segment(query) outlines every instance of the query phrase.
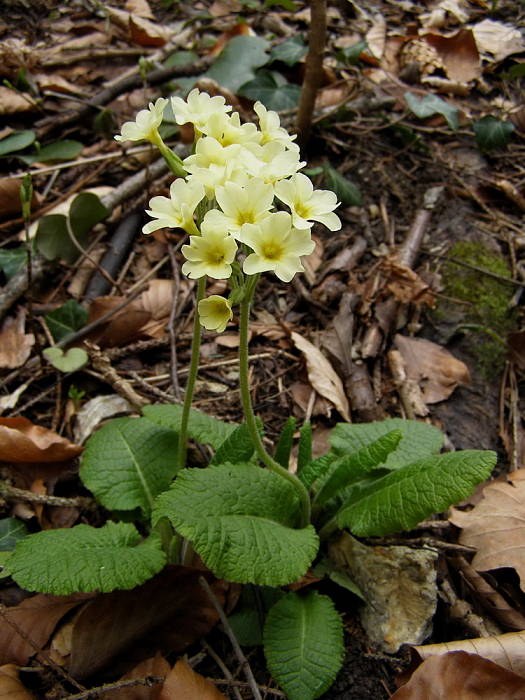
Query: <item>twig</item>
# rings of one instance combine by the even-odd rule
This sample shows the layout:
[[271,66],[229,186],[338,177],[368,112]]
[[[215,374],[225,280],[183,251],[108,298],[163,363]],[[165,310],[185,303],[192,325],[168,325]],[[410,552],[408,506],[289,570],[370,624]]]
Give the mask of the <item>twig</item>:
[[65,497],[61,497],[45,494],[40,494],[14,487],[4,481],[0,481],[0,496],[8,501],[20,501],[44,505],[60,507],[76,507],[84,509],[92,509],[95,505],[94,499],[83,497],[75,497],[71,498]]
[[250,666],[241,648],[229,623],[223,609],[214,593],[208,583],[203,576],[199,576],[199,583],[205,591],[221,620],[224,630],[230,641],[252,691],[255,700],[262,700],[261,694],[254,677]]
[[105,693],[109,693],[123,689],[143,685],[141,686],[151,687],[157,684],[164,683],[165,678],[153,676],[148,676],[148,677],[137,679],[124,680],[85,690],[77,694],[67,696],[62,700],[88,700],[91,698],[95,698]]
[[323,56],[326,38],[326,0],[311,0],[310,5],[311,14],[309,34],[309,49],[305,64],[305,71],[296,123],[296,128],[299,143],[304,145],[308,139],[312,124],[312,118],[317,92],[322,79]]
[[102,352],[97,345],[85,342],[85,344],[89,352],[91,363],[95,371],[100,372],[106,382],[110,384],[115,390],[120,395],[124,398],[136,409],[140,411],[142,407],[150,402],[138,394],[127,380],[119,376],[115,369],[111,365],[109,358]]
[[[250,684],[245,682],[225,679],[221,679],[209,678],[210,681],[217,685],[226,685],[232,687],[247,688],[251,688]],[[259,685],[258,688],[262,691],[267,694],[271,694],[277,697],[285,698],[286,700],[287,696],[284,692],[277,689],[272,688],[267,686]]]
[[[210,645],[203,640],[202,645],[203,647],[212,658],[219,667],[230,684],[235,680],[233,676],[223,661]],[[237,699],[238,700],[243,700],[241,693],[237,687],[233,686],[233,691]]]

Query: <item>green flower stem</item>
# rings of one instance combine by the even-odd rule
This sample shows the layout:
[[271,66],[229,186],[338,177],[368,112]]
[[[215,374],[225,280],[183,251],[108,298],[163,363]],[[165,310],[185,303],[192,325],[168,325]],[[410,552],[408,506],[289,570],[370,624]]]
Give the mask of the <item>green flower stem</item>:
[[197,374],[201,337],[201,327],[198,312],[198,303],[204,298],[205,292],[206,278],[204,276],[198,279],[197,292],[197,296],[195,310],[191,351],[191,359],[189,373],[185,393],[181,423],[178,439],[177,460],[177,465],[179,469],[185,467],[187,448],[187,428]]
[[246,294],[240,305],[241,312],[240,321],[239,359],[240,385],[241,397],[244,415],[249,432],[259,458],[267,467],[291,483],[296,490],[300,500],[302,512],[301,525],[305,528],[310,522],[310,501],[307,489],[297,477],[279,464],[267,453],[260,436],[252,406],[249,383],[248,352],[248,338],[250,307],[259,275],[255,275],[248,278]]
[[182,161],[170,148],[165,145],[160,136],[158,142],[155,141],[154,145],[156,145],[172,172],[179,177],[186,177],[187,172],[183,166]]

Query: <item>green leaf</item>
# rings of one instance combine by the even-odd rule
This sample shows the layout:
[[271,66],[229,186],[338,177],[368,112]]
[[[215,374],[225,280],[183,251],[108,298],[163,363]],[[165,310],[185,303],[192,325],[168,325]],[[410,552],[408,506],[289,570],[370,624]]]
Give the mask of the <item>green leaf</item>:
[[401,430],[393,430],[374,441],[353,454],[344,456],[336,460],[330,475],[324,483],[316,496],[315,501],[318,505],[322,505],[335,496],[337,492],[354,482],[360,479],[368,472],[384,464],[388,457],[398,446],[403,436]]
[[507,72],[503,73],[501,77],[506,80],[518,79],[525,77],[525,63],[515,63]]
[[369,48],[367,43],[364,39],[359,41],[351,46],[340,50],[338,54],[343,60],[346,64],[354,66],[359,64],[360,60],[361,54],[365,52],[369,52]]
[[46,322],[55,342],[59,341],[80,329],[87,322],[88,316],[88,312],[75,300],[71,299],[66,302],[60,307],[52,311],[45,315]]
[[379,438],[394,430],[400,430],[403,436],[395,451],[391,452],[383,464],[377,466],[392,470],[402,467],[439,452],[443,444],[443,434],[436,428],[423,422],[394,418],[371,423],[354,424],[340,423],[333,430],[330,437],[330,442],[334,450],[338,455],[353,454],[372,443]]
[[28,535],[28,531],[26,525],[21,521],[15,518],[8,518],[0,519],[0,552],[10,551],[13,550],[17,542],[24,538]]
[[85,350],[77,347],[68,349],[66,352],[61,348],[53,346],[43,350],[44,357],[59,371],[67,373],[77,371],[86,365],[89,361],[89,356]]
[[[200,443],[211,445],[214,449],[218,449],[237,427],[237,424],[223,422],[192,408],[189,415],[188,430],[188,436]],[[182,414],[182,404],[168,404],[166,405],[151,405],[143,408],[143,414],[145,418],[159,425],[168,427],[179,433]]]
[[429,94],[422,98],[419,98],[411,93],[407,92],[404,95],[407,105],[414,115],[420,119],[424,119],[438,114],[443,116],[452,130],[457,130],[459,127],[458,109],[437,96],[433,94]]
[[312,461],[312,429],[310,421],[305,421],[300,430],[300,435],[299,439],[298,452],[297,466],[299,473],[307,464]]
[[174,431],[155,424],[145,418],[118,418],[109,422],[88,439],[85,450],[81,458],[80,477],[87,488],[91,490],[99,502],[108,509],[121,511],[132,510],[139,507],[148,515],[151,510],[155,497],[167,488],[176,473],[177,436]]
[[349,206],[363,206],[362,196],[357,186],[348,179],[342,175],[329,164],[325,164],[324,169],[324,181],[329,189],[333,190],[342,204]]
[[[288,83],[283,77],[276,73],[264,70],[259,70],[256,74],[254,79],[246,82],[239,87],[237,93],[253,100],[260,100],[268,110],[282,111],[295,108],[299,103],[301,88],[296,85]],[[278,75],[281,79],[277,80]]]
[[268,63],[269,57],[266,51],[268,47],[268,42],[262,38],[242,35],[234,37],[225,47],[218,58],[205,75],[235,93],[241,85],[253,79],[256,69]]
[[191,51],[176,51],[168,56],[164,61],[163,66],[167,68],[177,67],[189,64],[198,60],[199,56],[195,52]]
[[11,153],[20,151],[32,144],[35,140],[36,136],[34,132],[30,130],[21,131],[15,132],[0,140],[0,156],[4,156]]
[[252,457],[255,449],[250,434],[249,430],[246,424],[241,424],[232,432],[220,446],[209,464],[219,464],[241,462],[248,462]]
[[238,605],[236,606],[235,611],[228,619],[236,638],[241,645],[251,646],[262,645],[264,623],[268,610],[286,593],[276,588],[248,584],[243,586]]
[[330,598],[315,591],[309,591],[305,594],[290,592],[273,606],[268,614],[264,631],[264,649],[269,671],[286,693],[289,700],[313,700],[323,694],[333,682],[342,664],[344,653],[344,640],[342,620]]
[[411,529],[428,516],[442,511],[468,497],[477,485],[488,478],[497,461],[496,453],[489,451],[466,450],[440,455],[434,455],[391,473],[376,481],[363,491],[359,500],[340,510],[336,517],[337,525],[341,528],[347,527],[356,536],[380,536]]
[[316,577],[322,577],[327,576],[336,584],[360,598],[363,602],[367,602],[366,598],[359,586],[353,581],[348,574],[340,569],[336,568],[335,564],[329,558],[323,558],[313,569],[313,575]]
[[308,52],[308,47],[305,43],[303,37],[300,35],[295,35],[279,44],[273,48],[270,54],[270,59],[276,61],[280,61],[292,66],[299,62]]
[[167,559],[160,546],[160,538],[155,535],[143,541],[133,524],[108,522],[101,529],[82,524],[69,529],[48,530],[29,536],[18,543],[6,566],[6,571],[25,590],[61,595],[65,595],[75,592],[109,592],[117,589],[128,590],[151,578],[163,568]]
[[20,269],[26,265],[27,257],[27,250],[25,246],[18,246],[20,247],[9,249],[0,249],[0,267],[9,281]]
[[[63,214],[51,214],[40,218],[35,240],[38,250],[48,260],[62,259],[71,264],[80,256],[80,252],[72,241],[68,231],[68,219]],[[76,238],[81,247],[85,248],[88,242],[90,230],[110,213],[96,195],[87,191],[76,196],[71,205],[69,212],[69,223]]]
[[510,122],[504,121],[489,115],[473,123],[473,127],[475,135],[476,142],[481,151],[487,151],[502,148],[507,144],[514,129],[514,125]]
[[31,164],[37,162],[41,163],[66,161],[75,159],[83,149],[83,144],[74,140],[65,140],[46,145],[39,152],[33,155],[19,156],[26,164]]
[[332,453],[328,453],[313,460],[306,465],[298,474],[299,478],[308,490],[319,478],[320,478],[328,471],[331,465],[337,456]]
[[274,458],[280,465],[287,469],[289,464],[290,456],[293,443],[293,437],[295,430],[296,422],[294,417],[290,416],[287,420],[283,428],[276,446]]
[[276,6],[282,6],[286,10],[293,12],[297,11],[297,4],[292,0],[265,0],[265,5],[264,3],[265,8],[270,8]]
[[153,515],[155,523],[166,516],[180,534],[192,541],[193,546],[204,562],[218,577],[236,582],[275,586],[285,585],[296,580],[306,572],[318,549],[318,538],[312,525],[299,529],[294,529],[298,521],[300,512],[298,496],[292,484],[270,471],[250,464],[225,464],[204,469],[186,469],[180,472],[172,488],[158,497]]

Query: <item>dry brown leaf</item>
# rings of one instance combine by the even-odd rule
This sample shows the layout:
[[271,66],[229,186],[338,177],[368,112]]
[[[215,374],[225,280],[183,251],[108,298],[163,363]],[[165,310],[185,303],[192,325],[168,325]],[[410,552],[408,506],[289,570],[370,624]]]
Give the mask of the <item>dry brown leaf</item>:
[[[91,597],[91,594],[73,594],[69,596],[57,596],[38,594],[25,600],[17,606],[6,608],[4,614],[0,618],[0,663],[16,663],[22,665],[27,665],[29,659],[45,646],[53,631],[60,620],[65,614]],[[26,638],[21,637],[18,630],[22,632]]]
[[30,96],[25,94],[23,95],[11,89],[4,86],[0,86],[0,115],[12,114],[34,110],[36,106],[33,100]]
[[24,309],[20,308],[16,317],[10,317],[6,318],[0,331],[0,368],[6,368],[13,369],[19,367],[24,364],[31,354],[31,350],[35,342],[34,334],[31,333],[25,334],[25,323],[26,313]]
[[[119,680],[122,681],[138,679],[149,677],[166,678],[170,673],[171,667],[164,657],[158,654],[156,656],[145,660],[134,667]],[[140,685],[133,687],[129,687],[107,693],[100,696],[103,700],[158,700],[162,690],[162,683],[156,683],[149,686]]]
[[167,677],[160,693],[159,700],[228,700],[209,680],[192,670],[190,666],[183,660],[179,660]]
[[170,38],[172,32],[165,27],[149,20],[119,9],[107,6],[106,10],[111,20],[120,26],[128,30],[132,41],[141,46],[163,46]]
[[419,18],[423,27],[434,28],[440,28],[444,26],[448,23],[449,16],[452,15],[458,24],[464,24],[468,19],[468,2],[465,0],[441,0],[438,4],[433,6],[430,12],[420,14]]
[[135,16],[153,20],[155,19],[147,0],[126,0],[125,9],[131,14]]
[[62,76],[55,74],[38,73],[33,76],[41,90],[50,90],[66,94],[79,95],[85,95],[85,90],[67,80]]
[[233,12],[239,12],[242,8],[242,6],[238,0],[215,0],[209,8],[208,11],[213,17],[221,17],[229,14]]
[[315,244],[314,252],[303,259],[303,261],[305,276],[311,287],[316,283],[316,272],[324,261],[324,247],[321,240],[317,236],[313,235],[312,238]]
[[521,588],[525,591],[525,469],[521,469],[508,474],[505,482],[493,482],[484,487],[482,500],[469,512],[453,509],[450,521],[458,527],[462,528],[460,543],[478,549],[471,564],[478,572],[507,567],[515,568],[519,576]]
[[296,346],[303,354],[306,360],[309,380],[316,391],[322,396],[332,402],[342,416],[346,421],[350,421],[349,406],[342,382],[330,363],[319,349],[298,333],[292,332],[291,336],[292,340]]
[[[22,182],[22,178],[0,177],[0,218],[7,218],[13,215],[17,215],[21,214],[20,186]],[[38,205],[39,199],[35,191],[33,193],[32,210]]]
[[399,263],[395,255],[387,258],[381,263],[381,270],[387,277],[386,287],[396,299],[402,303],[424,304],[432,308],[436,305],[434,295],[428,284],[427,284],[410,268]]
[[[138,339],[141,335],[141,329],[151,319],[151,314],[142,308],[140,301],[136,299],[127,305],[123,309],[116,313],[101,327],[89,334],[88,338],[102,347],[125,345]],[[95,298],[90,304],[88,322],[90,323],[106,314],[124,301],[124,297],[108,296]]]
[[408,378],[417,381],[420,386],[425,403],[430,404],[447,399],[459,384],[468,384],[470,380],[469,370],[465,364],[456,358],[442,346],[422,338],[413,338],[397,334],[394,339],[394,343],[401,354],[405,363]]
[[368,48],[374,58],[379,59],[383,56],[386,40],[386,20],[380,13],[374,17],[372,26],[365,37]]
[[520,31],[513,26],[489,19],[476,23],[472,29],[479,53],[488,53],[492,55],[494,61],[498,62],[510,55],[523,52],[525,49],[525,42]]
[[83,448],[60,436],[54,431],[35,425],[25,417],[1,417],[0,422],[0,461],[19,463],[30,462],[44,463],[61,462],[72,459],[82,452]]
[[391,696],[392,700],[525,700],[525,680],[520,676],[474,654],[457,651],[440,656],[433,656],[424,661],[415,671],[409,681]]
[[29,691],[21,682],[19,678],[19,668],[11,663],[6,665],[0,666],[0,700],[33,700],[34,696]]
[[435,49],[441,60],[446,74],[451,80],[461,83],[466,83],[481,77],[481,66],[479,52],[471,29],[461,29],[457,34],[447,37],[436,34],[428,34],[424,37],[429,45]]

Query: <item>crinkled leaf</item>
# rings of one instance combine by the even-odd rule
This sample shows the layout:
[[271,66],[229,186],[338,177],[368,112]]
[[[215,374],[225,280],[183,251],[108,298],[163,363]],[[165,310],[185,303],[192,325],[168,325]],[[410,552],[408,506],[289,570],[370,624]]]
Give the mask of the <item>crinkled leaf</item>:
[[304,469],[307,464],[312,461],[312,429],[310,421],[306,421],[301,427],[298,447],[297,468],[299,472]]
[[[250,435],[249,429],[246,424],[241,424],[230,434],[220,446],[209,464],[218,464],[242,462],[248,462],[252,457],[255,449]],[[263,427],[259,424],[259,428]]]
[[268,614],[264,630],[264,650],[270,672],[286,693],[289,700],[314,700],[327,690],[334,680],[342,664],[344,652],[344,641],[342,620],[330,598],[315,591],[309,591],[305,594],[290,592],[273,606]]
[[11,153],[21,151],[33,143],[36,137],[34,132],[30,130],[24,130],[15,132],[0,140],[0,156],[4,156]]
[[473,123],[473,127],[475,135],[476,142],[479,148],[483,151],[488,151],[504,147],[507,144],[514,129],[514,125],[510,122],[499,119],[491,115],[488,115]]
[[305,56],[308,51],[308,47],[305,43],[303,37],[300,35],[296,35],[282,42],[273,48],[270,55],[271,60],[277,60],[285,63],[290,66],[292,66],[300,61]]
[[488,478],[497,461],[496,453],[490,451],[466,450],[440,455],[434,455],[393,472],[376,481],[363,491],[359,500],[341,509],[336,516],[337,525],[341,528],[347,528],[356,536],[380,536],[411,529],[424,519],[434,513],[442,511],[468,497],[477,485]]
[[269,109],[277,111],[282,111],[295,108],[299,102],[301,90],[299,86],[289,83],[281,76],[276,73],[264,70],[258,71],[253,79],[245,83],[238,89],[238,93],[255,101],[259,100]]
[[287,420],[282,430],[277,443],[274,457],[275,461],[285,468],[288,468],[293,441],[293,434],[294,436],[296,422],[294,417],[290,416]]
[[452,130],[457,130],[459,127],[458,109],[432,93],[420,98],[407,91],[404,95],[407,105],[414,115],[420,119],[424,119],[438,114],[444,117]]
[[363,202],[361,192],[355,184],[336,170],[330,164],[325,164],[324,169],[324,181],[327,187],[334,192],[341,203],[348,206],[362,206]]
[[26,525],[21,521],[15,518],[4,518],[0,520],[0,551],[11,551],[15,546],[18,541],[24,538],[28,535],[28,531]]
[[368,472],[383,464],[391,453],[397,448],[403,436],[400,430],[394,430],[380,437],[354,454],[346,455],[336,460],[332,467],[330,475],[323,484],[316,496],[316,504],[322,505],[335,496],[337,492],[354,482],[359,480]]
[[27,264],[27,250],[25,246],[18,246],[20,247],[9,249],[0,249],[0,267],[8,280],[16,274],[21,268]]
[[391,452],[383,464],[378,466],[389,469],[396,469],[428,456],[439,452],[443,444],[443,435],[438,429],[423,422],[395,418],[369,423],[355,424],[341,423],[336,426],[330,435],[330,442],[335,452],[340,455],[355,453],[391,431],[400,430],[403,436],[396,449]]
[[331,465],[337,457],[337,456],[332,453],[328,453],[309,462],[298,474],[299,478],[308,490],[313,485],[315,481],[319,479],[327,472]]
[[268,63],[269,57],[266,51],[269,42],[259,37],[242,35],[235,37],[229,41],[211,68],[207,71],[206,76],[235,93],[241,85],[253,79],[256,69]]
[[99,502],[108,509],[123,511],[140,507],[146,515],[150,512],[155,497],[168,487],[176,472],[177,435],[173,430],[155,424],[145,418],[118,418],[109,422],[88,439],[81,461],[80,476],[83,482],[93,493]]
[[52,311],[45,315],[46,322],[55,342],[59,341],[78,330],[87,322],[88,316],[88,311],[81,306],[76,300],[72,299],[66,302],[60,307]]
[[[192,409],[189,416],[188,429],[188,436],[198,442],[211,445],[214,449],[218,449],[237,427],[237,424],[224,422],[196,410]],[[182,413],[182,404],[168,404],[166,405],[151,405],[143,408],[143,414],[145,418],[159,425],[170,428],[178,432],[180,428]]]
[[285,585],[297,579],[306,572],[318,549],[318,538],[312,525],[296,530],[299,514],[299,504],[297,494],[292,484],[270,471],[250,464],[225,464],[204,469],[184,469],[170,489],[158,497],[153,515],[155,523],[166,516],[179,533],[191,540],[195,550],[211,570],[219,577],[236,582],[275,586]]
[[19,157],[27,164],[31,164],[37,162],[57,162],[70,160],[74,160],[83,149],[83,144],[74,140],[65,140],[44,146],[39,152],[33,155],[23,156]]
[[76,592],[90,592],[94,591],[109,592],[116,589],[127,590],[139,585],[159,572],[165,564],[166,559],[160,545],[160,538],[154,535],[143,541],[133,524],[108,522],[101,529],[82,524],[69,529],[46,530],[29,536],[18,543],[6,566],[7,572],[23,589],[61,595]]
[[67,373],[77,371],[86,365],[89,361],[89,357],[86,351],[82,348],[75,347],[64,351],[61,347],[53,346],[42,351],[44,356],[57,370]]

